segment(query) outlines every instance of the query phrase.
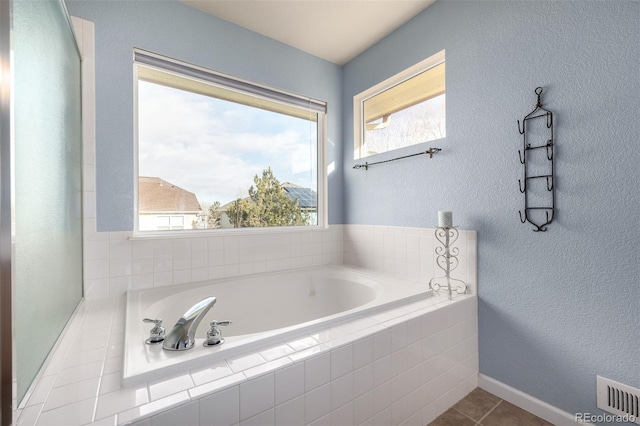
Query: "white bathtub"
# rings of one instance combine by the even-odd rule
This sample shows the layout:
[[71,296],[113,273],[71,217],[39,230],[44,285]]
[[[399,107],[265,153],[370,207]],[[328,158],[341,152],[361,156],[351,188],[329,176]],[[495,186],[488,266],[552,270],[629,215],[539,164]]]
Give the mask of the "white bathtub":
[[[127,295],[124,360],[122,385],[126,387],[169,374],[187,371],[274,342],[281,342],[296,335],[339,322],[349,321],[362,314],[429,297],[431,293],[426,285],[397,279],[343,266],[325,266],[284,272],[262,274],[144,290],[129,291]],[[152,325],[142,322],[142,318],[161,318],[168,333],[176,322],[192,305],[208,296],[216,296],[217,302],[202,321],[196,334],[196,346],[190,350],[177,352],[162,350],[162,344],[148,345],[144,343]],[[202,345],[210,320],[233,320],[232,326],[222,327],[225,344],[207,348]]]

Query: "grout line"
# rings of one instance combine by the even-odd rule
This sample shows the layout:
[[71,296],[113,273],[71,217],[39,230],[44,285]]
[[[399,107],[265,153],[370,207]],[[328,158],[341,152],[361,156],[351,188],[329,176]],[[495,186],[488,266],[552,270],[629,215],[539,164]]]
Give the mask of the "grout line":
[[485,414],[478,422],[478,424],[479,424],[495,410],[503,401],[501,398],[496,405]]
[[455,411],[469,419],[473,421],[477,425],[478,423],[479,422],[464,413],[458,410],[453,407],[451,409]]

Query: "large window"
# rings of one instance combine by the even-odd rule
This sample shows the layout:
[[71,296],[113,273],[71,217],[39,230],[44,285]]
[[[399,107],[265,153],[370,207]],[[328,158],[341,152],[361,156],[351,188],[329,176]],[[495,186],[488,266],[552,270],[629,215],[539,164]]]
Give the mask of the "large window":
[[137,189],[136,230],[147,233],[174,231],[297,226],[306,227],[324,225],[324,170],[323,163],[326,105],[322,102],[245,81],[209,70],[142,51],[135,50],[137,146]]
[[445,56],[443,50],[416,65],[386,80],[354,97],[354,158],[356,159],[442,138],[446,136],[445,107]]

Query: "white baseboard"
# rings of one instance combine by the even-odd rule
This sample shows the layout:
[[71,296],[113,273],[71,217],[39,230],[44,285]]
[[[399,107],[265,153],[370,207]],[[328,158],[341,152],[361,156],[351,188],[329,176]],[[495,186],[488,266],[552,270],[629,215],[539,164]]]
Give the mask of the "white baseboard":
[[575,416],[558,408],[516,389],[485,375],[479,373],[478,378],[478,386],[483,389],[499,397],[504,400],[525,410],[557,426],[584,424],[589,424],[591,423],[577,422]]

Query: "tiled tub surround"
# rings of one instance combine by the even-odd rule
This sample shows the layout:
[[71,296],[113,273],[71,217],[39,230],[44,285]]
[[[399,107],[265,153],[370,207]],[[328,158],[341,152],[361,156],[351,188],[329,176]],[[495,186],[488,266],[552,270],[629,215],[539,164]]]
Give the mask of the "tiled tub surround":
[[[308,333],[318,328],[323,328],[414,301],[423,300],[432,294],[427,286],[416,281],[411,282],[377,274],[357,268],[331,265],[207,281],[191,284],[127,292],[123,378],[122,382],[125,387],[214,362],[246,351],[249,346],[266,345],[283,341],[304,332]],[[149,345],[144,343],[149,336],[150,325],[142,322],[141,318],[161,318],[166,320],[164,325],[168,334],[173,324],[195,303],[211,296],[217,297],[217,303],[203,317],[195,335],[196,343],[191,350],[179,353],[163,350],[162,345]],[[233,320],[231,325],[222,329],[225,340],[224,345],[213,347],[202,346],[211,320]]]
[[[85,226],[84,260],[85,297],[89,299],[121,295],[130,289],[140,289],[266,272],[281,271],[309,266],[350,264],[404,279],[417,280],[426,283],[435,275],[443,275],[435,263],[434,249],[439,244],[434,237],[434,228],[412,228],[363,225],[331,225],[327,229],[273,232],[269,234],[204,236],[131,239],[131,232],[95,232],[95,218],[89,217]],[[459,265],[452,275],[466,282],[471,293],[475,293],[477,240],[475,231],[461,231],[456,245],[460,250]]]
[[430,422],[477,386],[478,361],[477,344],[477,298],[470,294],[450,302],[440,295],[304,335],[219,362],[206,368],[124,389],[120,387],[125,303],[123,296],[83,301],[18,411],[18,425],[92,424],[109,425],[134,423],[140,425],[180,424],[235,425],[361,425],[423,425]]
[[[101,297],[123,295],[128,289],[139,289],[260,273],[286,270],[295,268],[333,264],[342,264],[342,225],[332,226],[326,229],[299,231],[284,231],[253,235],[240,235],[234,232],[216,236],[196,236],[188,237],[176,235],[165,238],[145,238],[131,239],[131,232],[95,232],[95,224],[93,229],[85,229],[84,260],[85,298],[89,299]],[[89,220],[95,222],[95,218]]]
[[[444,276],[443,270],[436,265],[435,249],[441,245],[434,236],[435,228],[413,228],[364,225],[344,225],[343,234],[343,253],[344,263],[391,275],[401,279],[416,280],[426,283],[435,276]],[[459,263],[456,269],[452,271],[452,277],[462,280],[467,284],[467,293],[476,294],[477,272],[477,232],[471,231],[459,230],[459,236],[453,246],[459,249],[458,259]]]

